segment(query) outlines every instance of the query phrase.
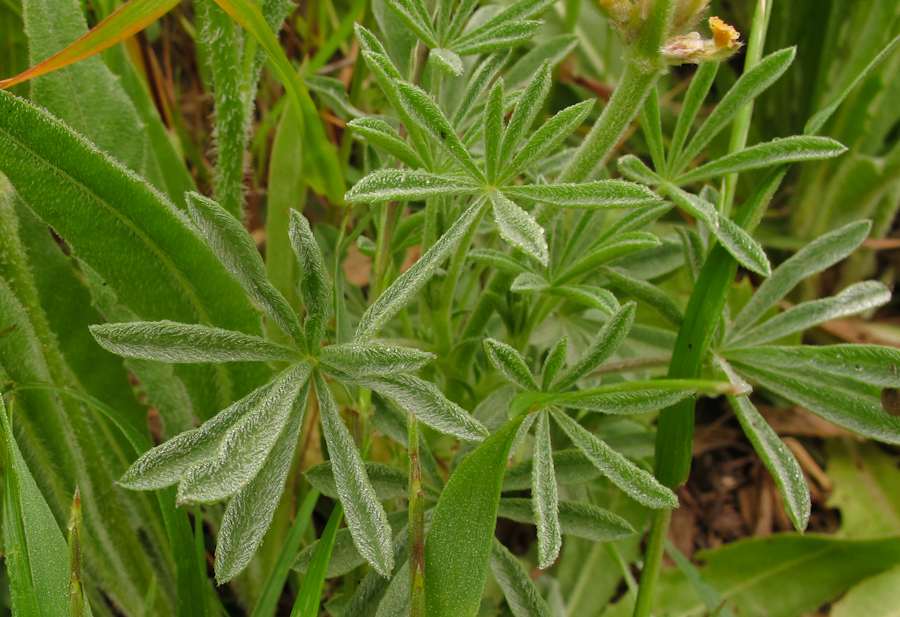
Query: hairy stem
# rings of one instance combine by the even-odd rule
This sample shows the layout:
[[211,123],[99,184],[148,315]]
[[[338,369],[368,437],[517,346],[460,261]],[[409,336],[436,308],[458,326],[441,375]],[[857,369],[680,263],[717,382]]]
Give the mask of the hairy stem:
[[425,559],[424,548],[425,540],[424,517],[424,490],[422,486],[419,459],[419,447],[418,422],[414,415],[410,414],[408,420],[409,474],[409,523],[410,567],[410,617],[425,617],[425,580],[424,576]]

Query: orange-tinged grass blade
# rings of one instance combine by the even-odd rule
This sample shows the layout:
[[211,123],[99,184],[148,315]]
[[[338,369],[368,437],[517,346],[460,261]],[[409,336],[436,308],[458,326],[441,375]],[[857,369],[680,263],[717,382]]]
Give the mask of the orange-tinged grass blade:
[[137,33],[159,18],[178,4],[180,0],[130,0],[83,36],[47,60],[14,77],[0,81],[0,88],[6,88],[64,67],[95,54]]

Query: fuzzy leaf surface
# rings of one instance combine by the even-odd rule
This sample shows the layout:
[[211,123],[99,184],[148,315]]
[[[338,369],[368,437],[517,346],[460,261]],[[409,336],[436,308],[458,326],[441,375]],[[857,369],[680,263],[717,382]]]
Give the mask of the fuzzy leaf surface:
[[[559,520],[563,534],[576,536],[598,542],[607,542],[622,539],[633,535],[637,532],[626,520],[606,510],[591,504],[561,500],[558,504]],[[521,498],[501,498],[498,509],[498,516],[521,523],[534,524],[533,499]]]
[[659,197],[646,187],[635,183],[615,180],[604,180],[577,184],[531,185],[508,187],[503,189],[507,195],[563,207],[598,209],[621,208],[643,206],[660,201]]
[[371,203],[393,201],[422,200],[428,197],[457,195],[474,192],[477,187],[467,182],[422,171],[398,170],[383,169],[374,171],[355,184],[345,197],[348,202],[359,203]]
[[548,412],[539,412],[536,424],[532,473],[532,502],[534,519],[537,529],[538,543],[539,567],[543,569],[549,568],[556,560],[562,545],[562,533],[560,524],[558,491],[553,466],[552,447]]
[[485,350],[492,365],[503,374],[507,380],[522,389],[536,391],[540,389],[525,361],[517,350],[506,344],[495,339],[489,338],[484,343]]
[[528,138],[525,144],[515,155],[505,174],[504,182],[509,180],[513,176],[540,160],[557,147],[581,125],[593,107],[593,101],[584,101],[561,110],[546,122]]
[[312,351],[318,348],[325,333],[326,326],[333,313],[333,287],[327,272],[321,250],[310,228],[308,220],[298,211],[292,209],[290,213],[289,234],[292,248],[300,267],[299,280],[299,291],[306,310],[304,325],[308,350]]
[[624,305],[606,322],[588,349],[584,351],[576,364],[552,384],[552,389],[556,391],[563,391],[574,385],[580,379],[594,370],[613,355],[621,344],[633,324],[637,306],[632,302]]
[[357,133],[371,144],[379,146],[396,158],[412,168],[423,168],[424,164],[418,154],[406,141],[402,139],[390,125],[380,119],[367,117],[353,120],[347,124]]
[[491,568],[495,578],[502,589],[510,609],[515,617],[551,617],[551,613],[545,601],[541,596],[528,573],[518,558],[511,553],[498,540],[494,539],[490,562]]
[[502,237],[508,242],[521,248],[532,256],[545,266],[549,263],[549,253],[544,232],[531,215],[526,212],[498,191],[493,191],[487,195],[493,207],[494,216]]
[[[368,461],[364,463],[365,471],[379,501],[408,497],[408,477],[404,471],[382,463]],[[332,461],[326,461],[304,472],[311,485],[325,495],[333,499],[338,498],[339,494],[335,480]]]
[[347,344],[326,346],[319,353],[318,359],[324,365],[323,369],[327,374],[332,367],[339,373],[345,373],[357,379],[378,375],[382,376],[403,373],[415,372],[437,357],[431,353],[412,348],[372,344]]

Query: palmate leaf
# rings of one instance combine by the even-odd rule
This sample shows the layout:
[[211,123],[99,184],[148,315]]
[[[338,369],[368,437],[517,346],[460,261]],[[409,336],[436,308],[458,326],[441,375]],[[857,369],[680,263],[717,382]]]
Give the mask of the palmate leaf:
[[354,541],[360,552],[373,567],[384,576],[389,576],[393,568],[393,553],[391,545],[391,532],[386,515],[365,472],[360,454],[343,424],[332,394],[323,377],[317,371],[313,376],[321,413],[322,428],[331,458],[338,494]]
[[494,577],[502,589],[510,609],[515,617],[551,617],[551,613],[545,601],[540,595],[527,571],[518,559],[496,539],[494,539],[490,563]]
[[[558,504],[559,512],[559,521],[563,534],[584,538],[597,542],[605,542],[614,541],[634,535],[636,531],[626,520],[606,510],[591,504],[561,500]],[[498,509],[498,516],[521,523],[534,524],[533,499],[501,497]]]
[[321,250],[310,228],[308,220],[299,212],[292,209],[290,213],[289,234],[293,251],[300,265],[299,286],[300,295],[306,310],[304,326],[308,351],[312,353],[319,348],[328,321],[333,313],[333,287],[328,276]]
[[491,363],[509,381],[523,390],[539,391],[540,389],[525,361],[516,349],[500,341],[490,338],[485,340],[484,345],[487,356]]
[[539,226],[532,216],[524,211],[516,204],[507,198],[497,190],[489,192],[488,197],[493,207],[494,216],[502,237],[508,242],[521,248],[539,261],[542,265],[547,266],[549,262],[549,253],[543,228]]
[[572,386],[583,377],[598,367],[613,355],[621,344],[633,324],[637,306],[632,302],[622,306],[601,329],[596,338],[582,354],[577,363],[554,381],[551,387],[553,391],[563,391]]
[[294,361],[298,359],[297,351],[270,342],[260,337],[198,324],[183,324],[166,321],[156,322],[138,322],[96,325],[90,326],[90,331],[101,346],[110,351],[121,356],[171,363],[212,363],[238,361]]
[[[355,132],[369,142],[382,148],[390,154],[410,167],[415,169],[424,167],[424,163],[416,152],[406,141],[402,139],[392,127],[382,120],[375,118],[367,117],[353,120],[347,124]],[[353,201],[348,196],[347,201]]]
[[534,449],[532,475],[532,500],[534,520],[537,527],[538,545],[538,564],[541,569],[548,569],[556,560],[562,545],[562,539],[559,514],[559,501],[553,463],[548,412],[538,412]]
[[609,447],[563,412],[551,411],[555,420],[573,442],[609,480],[638,502],[655,509],[677,507],[679,501],[673,492],[662,485],[649,473],[639,468]]

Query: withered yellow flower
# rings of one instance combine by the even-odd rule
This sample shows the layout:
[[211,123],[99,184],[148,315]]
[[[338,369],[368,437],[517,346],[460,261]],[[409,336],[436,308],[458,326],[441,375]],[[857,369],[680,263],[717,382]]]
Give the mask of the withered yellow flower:
[[738,46],[738,41],[740,34],[735,28],[728,24],[718,17],[714,16],[709,18],[709,25],[712,31],[715,43],[718,48],[732,49]]

